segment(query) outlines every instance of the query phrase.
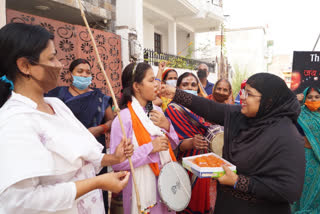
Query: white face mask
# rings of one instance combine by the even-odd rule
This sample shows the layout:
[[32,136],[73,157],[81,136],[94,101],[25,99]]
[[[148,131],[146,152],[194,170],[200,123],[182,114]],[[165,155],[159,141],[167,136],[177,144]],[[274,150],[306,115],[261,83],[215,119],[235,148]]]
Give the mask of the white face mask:
[[170,86],[176,87],[177,83],[177,80],[168,80],[167,79],[166,84]]

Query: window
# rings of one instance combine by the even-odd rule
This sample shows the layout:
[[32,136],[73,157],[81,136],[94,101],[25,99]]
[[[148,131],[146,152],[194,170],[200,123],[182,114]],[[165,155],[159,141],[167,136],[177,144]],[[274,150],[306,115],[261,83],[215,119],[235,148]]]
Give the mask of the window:
[[156,33],[154,33],[154,51],[158,53],[161,53],[161,35]]

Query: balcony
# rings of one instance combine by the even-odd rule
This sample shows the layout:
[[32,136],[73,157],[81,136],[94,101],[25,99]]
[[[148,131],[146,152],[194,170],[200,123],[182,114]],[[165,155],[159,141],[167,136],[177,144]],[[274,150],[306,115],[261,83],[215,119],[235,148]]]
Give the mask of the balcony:
[[144,49],[144,61],[152,65],[157,66],[160,61],[167,61],[167,66],[173,68],[179,68],[193,70],[197,70],[198,66],[203,63],[207,64],[209,68],[209,72],[214,73],[215,73],[215,63],[208,63],[206,62],[179,56],[163,53],[158,53],[150,49]]

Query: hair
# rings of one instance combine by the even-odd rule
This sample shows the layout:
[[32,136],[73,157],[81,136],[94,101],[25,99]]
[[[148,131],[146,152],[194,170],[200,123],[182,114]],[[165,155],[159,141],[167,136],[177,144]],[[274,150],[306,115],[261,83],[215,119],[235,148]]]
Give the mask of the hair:
[[177,81],[177,87],[178,87],[180,86],[183,79],[189,76],[193,76],[196,80],[198,85],[198,91],[197,89],[198,94],[200,91],[199,82],[198,78],[192,73],[190,72],[186,72],[181,75],[179,77]]
[[169,73],[174,72],[177,74],[178,77],[178,74],[176,70],[172,69],[166,69],[168,70],[164,71],[165,73],[162,79],[164,81],[166,81],[167,78]]
[[309,87],[309,89],[307,91],[306,95],[308,95],[311,91],[312,89],[316,91],[320,94],[320,88],[318,87]]
[[[19,70],[16,63],[17,59],[24,57],[28,60],[30,64],[34,64],[39,62],[39,58],[41,53],[47,46],[49,40],[53,40],[54,38],[53,34],[49,33],[46,29],[38,25],[32,25],[21,23],[11,23],[6,25],[0,29],[0,77],[6,75],[7,78],[13,82],[15,82],[19,73],[22,74]],[[0,81],[0,107],[2,107],[9,97],[11,95],[10,84]]]
[[[146,75],[146,71],[152,67],[148,64],[143,62],[136,64],[135,63],[131,63],[125,67],[123,72],[122,75],[122,96],[120,102],[120,108],[122,109],[127,107],[127,103],[132,100],[132,96],[134,95],[133,84],[134,82],[138,83],[142,83],[142,82]],[[134,74],[133,76],[133,72],[134,70]]]
[[89,62],[85,59],[80,58],[75,60],[70,64],[69,69],[70,70],[68,71],[73,72],[74,68],[80,64],[88,64],[91,70],[91,66]]
[[213,94],[214,92],[216,89],[216,88],[220,82],[224,81],[227,82],[228,86],[229,84],[229,91],[231,95],[232,91],[232,87],[230,81],[228,79],[222,78],[223,79],[219,79],[215,84],[212,92]]

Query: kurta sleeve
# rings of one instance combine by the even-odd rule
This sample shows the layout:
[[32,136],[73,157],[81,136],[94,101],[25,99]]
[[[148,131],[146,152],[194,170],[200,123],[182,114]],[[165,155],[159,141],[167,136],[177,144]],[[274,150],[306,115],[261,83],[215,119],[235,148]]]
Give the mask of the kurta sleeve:
[[[150,143],[140,146],[135,149],[133,154],[131,158],[134,168],[151,163],[156,163],[159,159],[156,154],[157,153],[151,153],[153,149],[153,146],[151,142]],[[116,117],[113,122],[112,125],[110,137],[110,149],[111,153],[114,153],[117,147],[120,143],[123,135],[122,134],[120,123],[118,117]],[[133,134],[130,112],[127,109],[120,112],[121,117],[124,123],[123,123],[127,138],[132,140]],[[130,170],[129,160],[125,160],[125,161],[119,164],[113,165],[112,168],[117,171],[126,170]]]
[[19,182],[7,188],[0,196],[0,206],[4,211],[4,213],[22,213],[35,214],[41,212],[55,212],[70,209],[75,201],[76,194],[77,192],[75,182],[59,183],[52,185],[40,185],[40,180],[37,176],[36,178],[30,178]]
[[192,95],[181,90],[177,89],[176,92],[173,102],[175,102],[184,106],[189,109],[196,114],[206,119],[206,120],[223,126],[224,122],[225,112],[227,104],[223,104],[201,97]]

